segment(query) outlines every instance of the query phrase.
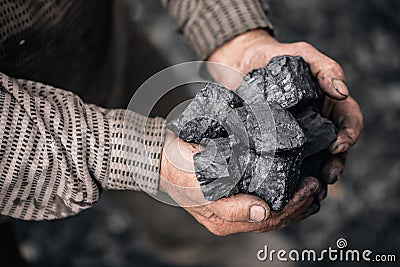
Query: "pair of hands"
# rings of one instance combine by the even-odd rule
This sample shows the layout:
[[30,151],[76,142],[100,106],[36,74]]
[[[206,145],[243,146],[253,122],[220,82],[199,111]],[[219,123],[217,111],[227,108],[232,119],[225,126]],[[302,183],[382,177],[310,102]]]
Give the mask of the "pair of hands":
[[[254,30],[238,36],[217,49],[208,60],[229,66],[245,74],[254,69],[265,67],[272,57],[283,55],[301,56],[310,66],[311,71],[320,88],[319,95],[323,102],[321,114],[332,120],[339,130],[337,139],[329,148],[331,155],[322,170],[321,177],[307,177],[302,180],[297,191],[282,211],[278,212],[270,211],[269,207],[264,201],[257,197],[244,194],[239,194],[213,202],[207,202],[204,198],[194,172],[193,161],[193,154],[198,152],[200,148],[193,144],[186,143],[178,138],[172,132],[167,132],[165,143],[162,155],[160,173],[160,190],[169,194],[174,200],[188,211],[197,221],[205,226],[208,230],[217,235],[226,235],[241,232],[265,232],[280,228],[302,220],[318,211],[320,206],[319,202],[326,197],[328,184],[332,184],[337,181],[344,168],[345,161],[348,150],[356,143],[362,129],[363,119],[359,106],[349,94],[342,68],[335,61],[324,55],[310,45],[303,42],[286,44],[278,42],[264,30]],[[238,80],[227,79],[226,73],[210,70],[211,74],[215,80],[229,88],[236,88]]]

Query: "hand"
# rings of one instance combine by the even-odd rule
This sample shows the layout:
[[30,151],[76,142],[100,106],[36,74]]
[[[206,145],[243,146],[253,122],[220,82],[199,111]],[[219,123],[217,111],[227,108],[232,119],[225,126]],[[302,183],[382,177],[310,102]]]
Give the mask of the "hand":
[[316,200],[321,191],[321,184],[317,179],[310,177],[303,179],[297,191],[286,206],[283,211],[279,212],[270,211],[269,206],[264,201],[257,197],[244,194],[239,194],[213,202],[205,200],[194,172],[193,158],[193,154],[199,152],[201,148],[195,144],[187,143],[176,137],[172,132],[167,131],[166,137],[161,159],[160,178],[160,190],[169,194],[176,202],[187,210],[198,222],[202,224],[211,232],[217,235],[226,235],[241,232],[264,232],[283,227],[301,220],[315,213],[319,210],[319,204]]
[[[349,91],[347,87],[344,73],[340,65],[320,52],[308,43],[302,42],[285,44],[277,41],[264,30],[254,30],[238,36],[220,47],[209,57],[209,61],[221,63],[239,71],[243,74],[257,68],[265,67],[272,58],[279,55],[285,55],[300,56],[309,64],[312,74],[318,83],[320,89],[319,94],[323,101],[322,115],[332,120],[339,130],[337,140],[330,146],[331,158],[322,170],[320,179],[325,183],[332,184],[338,179],[344,168],[344,164],[347,152],[357,141],[363,126],[363,118],[359,107],[357,103],[353,98],[349,96]],[[239,80],[237,75],[226,75],[226,68],[222,68],[216,67],[210,64],[209,71],[215,80],[231,89],[237,88],[241,81],[241,76]],[[321,193],[320,200],[326,196],[326,190]]]

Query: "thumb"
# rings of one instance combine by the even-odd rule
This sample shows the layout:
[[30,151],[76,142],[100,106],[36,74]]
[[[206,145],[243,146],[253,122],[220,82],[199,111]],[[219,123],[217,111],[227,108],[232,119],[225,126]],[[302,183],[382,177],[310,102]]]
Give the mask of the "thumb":
[[214,214],[226,221],[237,222],[261,222],[265,220],[269,217],[270,213],[270,209],[267,203],[261,199],[255,196],[244,194],[238,194],[227,198],[223,198],[210,204],[209,208],[213,211]]
[[312,74],[317,80],[322,92],[327,95],[331,98],[338,100],[345,100],[349,95],[349,91],[347,87],[346,82],[345,76],[342,68],[339,64],[332,59],[323,54],[314,47],[309,44],[302,42],[296,44],[297,48],[295,50],[298,54],[303,57],[305,61],[309,64]]

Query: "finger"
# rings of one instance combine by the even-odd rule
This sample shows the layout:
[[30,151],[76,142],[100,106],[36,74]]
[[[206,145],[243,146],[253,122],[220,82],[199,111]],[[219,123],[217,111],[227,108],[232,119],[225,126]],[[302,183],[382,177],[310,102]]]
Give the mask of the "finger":
[[[313,201],[307,209],[306,209],[292,221],[291,222],[290,224],[294,224],[299,222],[309,217],[310,216],[319,212],[321,205],[319,201]],[[287,224],[286,226],[288,226]]]
[[299,217],[298,216],[299,220],[295,222],[297,222],[301,220],[310,216],[311,215],[315,214],[320,211],[321,205],[321,204],[319,200],[317,199],[315,199],[310,205],[307,209],[305,209]]
[[[299,216],[315,199],[315,194],[320,191],[320,183],[316,178],[310,177],[305,177],[301,182],[297,191],[286,206],[282,212],[270,212],[268,217],[269,218],[261,222],[236,221],[232,221],[232,215],[228,216],[229,212],[222,207],[228,207],[231,213],[242,219],[246,218],[243,214],[244,206],[238,209],[234,209],[232,204],[236,205],[243,201],[249,203],[248,207],[254,203],[266,205],[261,199],[248,195],[241,194],[231,197],[219,200],[211,204],[204,206],[187,208],[187,210],[196,220],[202,224],[211,232],[217,235],[222,236],[240,232],[268,231],[282,227],[287,219],[290,218]],[[249,210],[244,214],[249,214]],[[212,206],[216,204],[217,207]]]
[[261,199],[255,196],[244,194],[238,194],[227,198],[223,198],[210,204],[208,208],[214,212],[218,216],[223,219],[227,221],[234,222],[260,222],[265,220],[269,217],[270,213],[269,207],[267,203]]
[[260,229],[255,232],[266,232],[286,227],[303,219],[304,219],[304,215],[305,211],[309,209],[311,204],[315,201],[315,197],[308,197],[303,201],[301,206],[296,210],[292,211],[284,210],[280,212],[272,212],[270,217],[271,221],[269,225],[265,225]]
[[339,178],[344,169],[347,152],[344,152],[339,154],[333,155],[331,157],[321,170],[321,178],[324,184],[325,183],[330,184],[334,184]]
[[[340,72],[336,71],[336,76],[334,73],[334,67],[332,66],[330,67],[325,67],[318,71],[316,76],[319,86],[323,93],[332,98],[338,100],[344,100],[349,96],[349,92],[345,81],[344,74],[338,75]],[[336,67],[341,69],[341,66]],[[337,78],[342,77],[344,78]]]
[[291,214],[289,213],[285,215],[286,216],[281,219],[281,223],[274,229],[278,229],[286,227],[290,225],[298,222],[304,219],[305,218],[304,215],[305,211],[307,211],[315,200],[315,197],[309,197],[305,203],[304,202],[303,206],[293,213]]
[[297,190],[294,194],[286,207],[294,207],[313,195],[320,192],[321,188],[321,184],[319,180],[317,178],[313,177],[306,177],[302,179],[300,184]]
[[[302,179],[302,180],[300,185],[298,189],[281,212],[272,212],[270,217],[275,217],[282,221],[283,221],[290,217],[296,217],[296,214],[307,208],[315,199],[321,191],[321,182],[317,179],[313,177],[306,177]],[[278,224],[276,227],[280,227]]]
[[[270,216],[265,220],[261,222],[251,222],[229,221],[222,218],[209,209],[210,205],[201,207],[187,208],[188,212],[192,214],[195,219],[206,227],[212,233],[219,236],[224,236],[241,232],[266,232],[280,228],[289,224],[289,221],[294,221],[294,218],[299,218],[309,207],[315,200],[315,196],[303,198],[300,202],[296,202],[296,208],[287,208],[290,204],[287,205],[283,211],[277,212],[271,212]],[[303,186],[300,187],[308,189],[300,189],[304,194],[311,195],[318,186],[314,186],[314,180],[310,184],[307,178]]]
[[343,153],[341,152],[347,151],[356,143],[359,137],[363,127],[363,119],[361,111],[359,106],[353,98],[349,97],[346,101],[340,102],[335,103],[335,106],[332,111],[332,119],[335,124],[339,127],[338,135],[336,141],[331,144],[330,148],[330,152],[334,154]]
[[321,53],[317,49],[310,45],[306,43],[301,42],[297,44],[298,52],[310,66],[311,71],[313,75],[317,80],[322,92],[333,99],[342,100],[346,99],[349,95],[349,91],[346,82],[345,76],[343,71],[340,65],[330,58]]
[[327,184],[326,183],[322,183],[322,187],[321,191],[318,195],[318,200],[321,201],[326,198],[328,190]]
[[294,218],[299,218],[309,207],[314,201],[314,198],[310,197],[305,199],[302,206],[297,210],[296,209],[293,213],[288,211],[284,210],[280,212],[272,212],[269,218],[262,222],[237,222],[227,221],[214,214],[206,219],[200,218],[197,220],[204,225],[210,232],[220,236],[224,236],[236,233],[245,232],[266,232],[281,228],[289,224],[288,220],[289,221],[294,221],[293,217]]
[[212,212],[209,210],[204,206],[202,207],[197,207],[185,208],[186,211],[190,214],[202,225],[207,228],[210,232],[214,234],[214,235],[223,236],[231,234],[238,232],[236,230],[231,227],[228,228],[225,221],[221,218],[217,216]]
[[202,207],[194,207],[186,209],[199,223],[203,225],[212,233],[219,236],[224,236],[236,233],[243,232],[252,232],[257,231],[261,229],[268,228],[269,220],[261,222],[234,222],[225,220],[218,216],[212,211],[204,206]]

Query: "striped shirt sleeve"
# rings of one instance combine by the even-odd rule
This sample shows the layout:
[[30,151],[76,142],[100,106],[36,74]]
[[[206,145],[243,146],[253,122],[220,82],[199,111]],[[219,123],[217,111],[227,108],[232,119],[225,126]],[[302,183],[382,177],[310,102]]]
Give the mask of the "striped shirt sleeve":
[[272,32],[273,27],[266,15],[268,6],[265,0],[176,0],[163,0],[161,1],[175,21],[178,31],[182,32],[186,40],[195,52],[200,60],[204,60],[218,47],[234,37],[240,34],[250,30],[259,28],[266,29]]
[[14,79],[0,73],[0,214],[26,220],[37,220],[63,218],[77,213],[88,208],[98,200],[103,190],[143,190],[154,194],[158,189],[160,157],[164,138],[164,118],[147,118],[131,111],[119,109],[106,109],[85,103],[73,93],[35,82]]

